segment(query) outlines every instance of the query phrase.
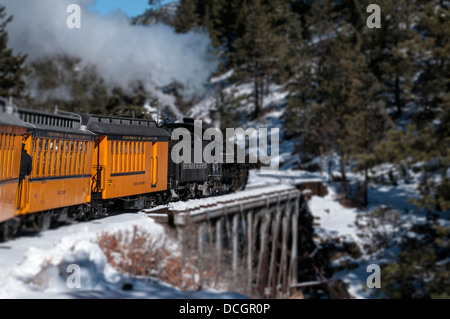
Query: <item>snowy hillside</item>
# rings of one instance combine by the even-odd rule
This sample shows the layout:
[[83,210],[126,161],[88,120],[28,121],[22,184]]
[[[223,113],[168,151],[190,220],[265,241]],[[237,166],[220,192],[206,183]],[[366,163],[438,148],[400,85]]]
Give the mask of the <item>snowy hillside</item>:
[[[297,141],[285,139],[283,135],[283,122],[281,118],[286,109],[288,94],[282,86],[271,85],[263,105],[263,116],[257,120],[245,120],[245,116],[252,112],[251,94],[252,84],[228,85],[227,81],[233,75],[231,71],[212,80],[213,84],[222,83],[224,95],[238,99],[240,103],[237,109],[244,117],[244,121],[237,123],[245,128],[254,127],[280,128],[280,171],[269,174],[261,174],[256,171],[251,172],[249,188],[270,184],[294,184],[307,181],[320,180],[327,186],[329,193],[323,198],[315,196],[309,201],[309,207],[315,219],[315,241],[319,251],[330,244],[337,250],[342,249],[342,253],[336,253],[330,260],[329,271],[333,273],[333,278],[342,280],[348,287],[349,294],[356,298],[379,298],[384,296],[379,290],[368,289],[366,283],[369,273],[366,268],[371,264],[384,265],[396,262],[403,244],[407,238],[421,238],[413,229],[428,224],[431,218],[426,212],[410,202],[413,199],[421,198],[417,187],[423,178],[422,172],[411,170],[407,172],[406,177],[396,170],[395,165],[388,163],[374,167],[369,173],[371,180],[368,191],[368,206],[360,209],[352,203],[346,203],[345,197],[357,191],[358,185],[362,185],[364,178],[362,173],[353,172],[356,163],[348,160],[346,164],[347,177],[350,182],[344,191],[340,182],[334,180],[340,177],[340,158],[336,153],[322,157],[322,176],[319,170],[321,159],[316,158],[307,163],[301,163],[300,156],[294,151]],[[211,109],[216,107],[217,95],[206,99],[192,108],[190,116],[210,122]],[[445,228],[450,227],[450,212],[438,214],[437,224]],[[437,264],[449,262],[441,259]],[[397,185],[393,185],[391,178],[396,180]],[[350,253],[346,247],[353,247]],[[308,171],[303,169],[314,167]]]

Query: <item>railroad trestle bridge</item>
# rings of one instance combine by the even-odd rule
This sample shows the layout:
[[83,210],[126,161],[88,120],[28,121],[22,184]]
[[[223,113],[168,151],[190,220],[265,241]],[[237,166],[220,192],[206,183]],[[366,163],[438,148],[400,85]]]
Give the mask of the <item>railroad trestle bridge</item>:
[[213,198],[177,203],[169,207],[168,211],[148,213],[159,222],[168,222],[176,232],[179,242],[194,250],[200,257],[206,255],[230,270],[229,272],[235,275],[237,280],[243,281],[251,294],[263,298],[289,298],[294,291],[298,281],[299,229],[299,215],[308,212],[307,202],[300,185],[275,185],[252,189],[233,194]]

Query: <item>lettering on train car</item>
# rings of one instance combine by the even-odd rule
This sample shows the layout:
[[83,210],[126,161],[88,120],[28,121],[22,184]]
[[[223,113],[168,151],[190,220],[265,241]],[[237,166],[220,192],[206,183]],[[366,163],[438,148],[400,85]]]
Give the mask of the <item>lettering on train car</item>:
[[182,166],[183,169],[188,170],[206,169],[207,167],[207,163],[183,163]]
[[133,184],[135,185],[133,186],[145,185],[145,182],[137,182]]
[[88,136],[75,134],[68,133],[54,132],[46,132],[40,135],[44,135],[41,137],[49,137],[65,139],[85,140],[90,140],[92,139]]
[[[154,142],[162,140],[161,138],[155,137],[136,136],[109,136],[108,139],[114,141],[118,141],[122,140],[127,141],[150,141]],[[169,139],[165,139],[166,142]]]

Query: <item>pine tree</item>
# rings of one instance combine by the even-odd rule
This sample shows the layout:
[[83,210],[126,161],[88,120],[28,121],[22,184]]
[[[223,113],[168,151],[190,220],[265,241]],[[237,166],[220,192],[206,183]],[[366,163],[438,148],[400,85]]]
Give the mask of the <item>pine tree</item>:
[[336,128],[328,138],[332,140],[332,144],[341,157],[341,166],[342,178],[346,181],[346,176],[345,163],[348,157],[355,153],[355,147],[348,133],[348,128],[357,115],[367,111],[368,106],[374,101],[377,92],[376,83],[365,63],[365,59],[360,50],[360,43],[352,26],[344,24],[338,34],[338,36],[328,40],[328,46],[319,89],[324,99],[321,105],[320,114],[328,120]]
[[150,7],[142,14],[132,18],[131,20],[131,24],[136,25],[148,25],[152,24],[163,23],[169,25],[173,25],[173,20],[174,18],[171,13],[162,6],[162,0],[149,0],[148,3]]
[[[282,57],[280,74],[280,78],[287,83],[286,87],[290,90],[287,107],[283,115],[283,126],[286,139],[298,138],[300,153],[307,158],[319,155],[319,150],[317,146],[320,142],[319,132],[313,131],[318,120],[315,115],[313,109],[318,99],[316,95],[317,79],[314,75],[317,58],[312,53],[302,30],[299,14],[293,13],[290,20],[288,34],[289,44],[287,47],[287,53]],[[327,145],[326,149],[330,149]]]
[[26,60],[26,56],[20,54],[14,55],[12,49],[8,48],[8,33],[6,29],[7,25],[12,21],[13,17],[7,15],[5,7],[0,5],[0,96],[7,97],[20,98],[24,96],[24,92],[26,88],[26,84],[23,78],[26,75],[27,71],[23,64]]
[[[373,101],[361,106],[357,113],[347,116],[346,132],[345,141],[349,154],[357,160],[357,165],[354,171],[363,172],[364,176],[363,189],[363,200],[362,204],[365,206],[369,204],[368,196],[369,174],[369,170],[382,162],[375,152],[375,147],[381,142],[389,128],[393,126],[385,110],[384,102],[379,101]],[[367,96],[369,102],[371,100],[370,96]],[[376,83],[375,78],[373,83]]]
[[419,165],[422,170],[422,177],[417,189],[422,197],[415,199],[411,199],[412,203],[430,212],[439,211],[445,211],[450,209],[450,181],[447,175],[447,172],[450,166],[450,156],[449,113],[449,109],[441,115],[439,128],[431,124],[421,127],[414,125],[409,125],[406,131],[396,130],[390,131],[384,141],[375,147],[375,151],[378,157],[384,161],[394,163],[403,168],[409,169],[414,164]]
[[180,2],[176,17],[175,18],[173,24],[175,28],[177,33],[187,33],[192,29],[200,25],[200,18],[197,13],[196,0],[180,0]]
[[326,153],[335,149],[331,139],[336,126],[327,119],[328,115],[322,106],[325,96],[321,90],[321,86],[325,77],[323,73],[328,47],[326,37],[333,29],[332,16],[331,12],[332,6],[330,1],[316,1],[311,7],[303,1],[297,1],[294,9],[299,13],[291,12],[288,34],[289,44],[287,48],[287,53],[284,57],[283,63],[282,78],[286,78],[290,95],[287,108],[283,116],[284,122],[284,128],[287,138],[299,137],[299,148],[306,158],[318,156],[320,147]]
[[277,73],[281,54],[283,49],[281,37],[273,31],[267,11],[267,7],[262,4],[260,0],[253,0],[248,8],[248,14],[245,26],[245,34],[234,43],[235,52],[233,56],[233,61],[238,70],[235,74],[241,79],[250,79],[253,83],[253,94],[254,112],[253,117],[256,118],[260,116],[262,111],[264,96],[267,91],[268,80],[273,79]]
[[[367,58],[367,62],[372,71],[376,76],[381,85],[384,92],[384,98],[388,108],[393,108],[393,112],[394,117],[398,117],[402,115],[404,106],[413,98],[412,93],[413,80],[417,70],[415,63],[420,48],[417,47],[418,35],[413,27],[413,23],[416,19],[416,2],[403,0],[397,1],[383,0],[376,3],[380,5],[382,10],[381,21],[381,29],[368,29],[360,18],[356,24],[363,27],[359,27],[363,42],[363,50]],[[365,12],[365,8],[374,1],[369,0],[362,0],[360,5],[359,12]]]
[[237,0],[233,1],[221,0],[208,1],[208,8],[205,13],[209,15],[208,22],[208,29],[212,37],[213,44],[220,49],[221,56],[225,58],[229,68],[232,59],[232,55],[235,51],[234,43],[242,37],[245,31],[245,25],[246,25],[249,12],[247,2],[246,0]]
[[418,102],[422,106],[426,121],[431,120],[435,117],[435,111],[448,106],[450,87],[450,6],[445,1],[433,1],[427,5],[421,13],[418,28],[421,35],[421,55],[418,61],[421,72],[417,80],[414,91],[418,96]]

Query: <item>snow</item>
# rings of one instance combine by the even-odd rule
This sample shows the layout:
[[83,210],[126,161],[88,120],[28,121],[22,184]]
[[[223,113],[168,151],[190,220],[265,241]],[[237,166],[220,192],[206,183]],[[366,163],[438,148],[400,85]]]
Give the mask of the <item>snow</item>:
[[[96,242],[97,237],[104,231],[109,233],[131,231],[136,227],[155,236],[166,236],[163,227],[144,214],[124,214],[86,223],[76,224],[41,233],[37,235],[29,235],[0,245],[0,299],[11,298],[17,299],[34,298],[42,299],[91,298],[106,298],[193,299],[202,298],[215,299],[228,298],[239,299],[245,297],[235,293],[222,293],[210,290],[191,292],[184,292],[160,282],[149,282],[145,279],[132,279],[119,273],[108,264],[106,257]],[[81,272],[81,289],[70,289],[67,284],[73,271],[68,267],[74,264],[79,265]],[[123,283],[133,283],[133,291],[122,291]]]
[[357,230],[354,222],[358,213],[358,209],[345,209],[337,200],[335,190],[329,187],[328,189],[329,193],[326,197],[322,198],[314,195],[309,203],[309,207],[314,216],[315,217],[319,218],[320,226],[315,229],[317,235],[324,239],[329,239],[337,237],[341,237],[351,241],[358,241]]
[[[372,264],[380,265],[394,261],[400,250],[399,245],[402,237],[418,235],[410,230],[413,225],[426,223],[426,213],[415,206],[409,203],[409,199],[419,197],[417,189],[418,182],[415,178],[409,184],[399,181],[398,187],[375,184],[371,184],[369,190],[369,206],[363,210],[355,208],[346,208],[339,203],[338,198],[339,183],[329,182],[329,176],[325,167],[322,177],[319,172],[313,173],[301,170],[288,169],[269,174],[260,174],[256,171],[251,172],[249,180],[249,187],[259,187],[263,185],[280,185],[295,184],[307,181],[322,181],[329,191],[325,197],[313,196],[308,203],[309,208],[315,220],[315,238],[316,246],[327,240],[336,242],[337,238],[341,242],[356,243],[362,252],[362,256],[355,260],[348,256],[342,257],[332,262],[332,266],[336,266],[345,261],[351,261],[358,267],[341,271],[334,274],[334,278],[342,280],[348,285],[348,291],[353,298],[362,299],[380,298],[378,289],[369,289],[365,282],[372,272],[367,272],[367,267]],[[368,226],[368,219],[371,213],[380,208],[391,208],[390,214],[378,226],[370,231],[383,232],[389,239],[389,247],[383,247],[375,253],[366,251],[365,246],[373,246],[372,239],[373,234],[369,232],[363,233],[364,226]],[[339,159],[335,154],[325,159],[334,162],[331,174],[338,174]],[[348,166],[349,177],[354,181],[362,181],[362,176],[351,172]],[[391,219],[394,212],[398,212],[399,219],[396,225]],[[386,170],[387,166],[375,168],[375,173]],[[442,221],[445,225],[449,226],[448,221]],[[319,158],[311,162],[319,162]]]

